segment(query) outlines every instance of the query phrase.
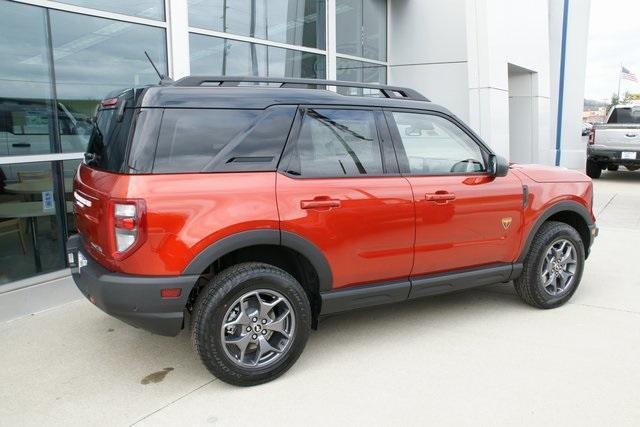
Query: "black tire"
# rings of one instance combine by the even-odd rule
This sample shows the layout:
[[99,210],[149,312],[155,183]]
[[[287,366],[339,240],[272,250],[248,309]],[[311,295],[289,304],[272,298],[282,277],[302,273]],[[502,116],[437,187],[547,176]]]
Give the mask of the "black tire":
[[[309,300],[301,285],[288,273],[278,268],[264,263],[249,262],[239,264],[226,269],[214,277],[209,284],[204,287],[197,298],[192,317],[191,328],[194,349],[203,363],[214,376],[227,383],[239,386],[249,386],[261,384],[279,377],[293,365],[303,351],[309,336],[312,316]],[[294,325],[289,344],[273,363],[260,367],[248,367],[240,366],[225,349],[221,335],[223,322],[231,305],[244,295],[255,290],[263,290],[274,291],[285,298],[293,311],[294,319],[291,323]]]
[[[578,232],[572,227],[565,223],[553,221],[549,221],[544,223],[536,234],[524,262],[524,267],[521,275],[514,282],[516,292],[525,303],[538,308],[547,309],[559,307],[569,300],[575,292],[580,282],[584,268],[585,252],[584,245]],[[551,245],[562,239],[568,240],[574,247],[576,251],[576,259],[577,263],[572,284],[568,285],[565,291],[554,296],[548,293],[545,289],[541,274],[543,261]]]
[[613,165],[611,164],[607,166],[607,170],[610,171],[614,171],[614,172],[619,170],[619,165]]
[[599,164],[591,159],[587,159],[586,164],[586,173],[589,177],[593,179],[597,179],[601,177],[602,170]]

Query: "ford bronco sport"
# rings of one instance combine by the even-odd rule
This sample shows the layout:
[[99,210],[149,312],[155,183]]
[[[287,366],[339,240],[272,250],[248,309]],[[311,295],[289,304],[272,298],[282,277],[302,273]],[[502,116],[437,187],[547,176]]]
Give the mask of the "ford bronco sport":
[[585,260],[597,231],[592,210],[592,182],[580,172],[545,166],[510,165],[449,111],[407,88],[312,80],[215,77],[190,77],[113,95],[101,102],[84,162],[78,169],[74,186],[74,207],[79,234],[68,240],[68,257],[77,286],[94,305],[127,323],[158,334],[175,337],[184,326],[190,329],[195,351],[212,374],[233,385],[251,385],[266,382],[284,373],[297,359],[321,316],[354,309],[434,295],[495,283],[513,281],[520,297],[529,305],[546,309],[560,306],[572,296],[580,283]]

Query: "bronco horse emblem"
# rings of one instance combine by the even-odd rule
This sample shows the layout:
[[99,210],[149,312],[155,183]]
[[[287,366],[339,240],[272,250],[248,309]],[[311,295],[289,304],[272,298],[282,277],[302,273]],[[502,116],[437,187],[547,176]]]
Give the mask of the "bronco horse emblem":
[[512,223],[512,217],[504,217],[506,218],[502,218],[501,222],[504,229],[507,230],[510,226]]

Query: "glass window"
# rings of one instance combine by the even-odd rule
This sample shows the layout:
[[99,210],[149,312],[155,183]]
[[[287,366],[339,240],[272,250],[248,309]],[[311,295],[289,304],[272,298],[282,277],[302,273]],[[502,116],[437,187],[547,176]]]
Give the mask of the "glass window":
[[50,74],[47,47],[45,9],[11,2],[0,2],[0,82],[0,156],[43,154],[52,152],[55,146],[49,132],[52,121],[52,107]]
[[189,16],[189,26],[247,36],[290,44],[325,49],[325,0],[320,0],[188,0]]
[[402,113],[394,112],[393,114],[402,142],[404,150],[408,158],[410,173],[419,175],[432,174],[465,173],[486,172],[484,155],[479,145],[454,123],[442,117],[428,114]]
[[244,131],[249,130],[262,111],[254,110],[220,110],[166,109],[163,116],[158,143],[153,171],[157,173],[188,172],[199,172],[228,144],[232,143],[235,137],[242,137]]
[[57,0],[58,2],[110,12],[150,19],[164,21],[165,17],[164,4],[164,0],[138,0],[134,1],[128,0]]
[[166,73],[166,46],[164,29],[64,12],[50,11],[52,38],[58,100],[58,117],[66,125],[61,127],[62,152],[84,152],[91,133],[91,117],[95,111],[97,103],[109,93],[127,88],[136,88],[158,82],[158,77],[144,54],[145,49],[159,68],[161,73]]
[[632,107],[622,107],[614,108],[609,118],[607,123],[612,124],[640,124],[640,106],[636,106]]
[[65,265],[63,250],[63,234],[60,229],[57,213],[57,197],[53,182],[53,162],[0,165],[0,284],[22,279],[41,273],[62,269]]
[[336,0],[336,34],[337,52],[350,55],[383,61],[386,61],[387,54],[386,50],[387,38],[387,5],[386,0]]
[[298,139],[293,164],[289,166],[289,173],[305,176],[332,177],[370,175],[379,175],[383,173],[381,153],[374,115],[371,111],[356,110],[309,109],[305,111],[302,125]]
[[342,81],[350,81],[362,83],[373,83],[386,84],[387,66],[341,58],[337,58],[337,80]]
[[267,77],[284,77],[325,78],[325,56],[321,55],[239,41],[201,35],[191,33],[190,38],[190,52],[191,74],[196,75],[243,75]]

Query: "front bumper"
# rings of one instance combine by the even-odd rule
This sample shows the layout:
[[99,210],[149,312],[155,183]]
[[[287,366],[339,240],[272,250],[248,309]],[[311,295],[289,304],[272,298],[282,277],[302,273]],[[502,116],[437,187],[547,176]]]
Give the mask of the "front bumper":
[[[183,327],[184,313],[190,292],[199,276],[137,276],[111,272],[103,267],[90,257],[82,248],[79,235],[75,235],[69,238],[67,246],[67,255],[71,268],[73,278],[78,288],[89,301],[108,314],[126,323],[138,328],[144,329],[156,334],[167,336],[176,336]],[[162,298],[160,291],[166,288],[181,288],[180,297],[174,298]]]

